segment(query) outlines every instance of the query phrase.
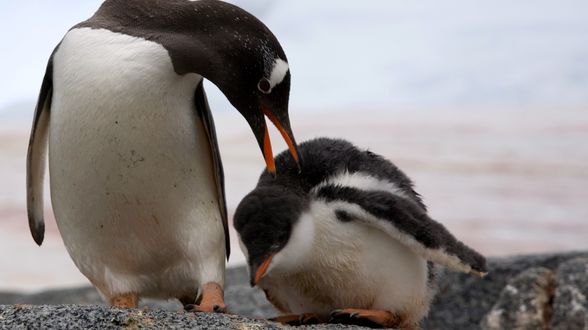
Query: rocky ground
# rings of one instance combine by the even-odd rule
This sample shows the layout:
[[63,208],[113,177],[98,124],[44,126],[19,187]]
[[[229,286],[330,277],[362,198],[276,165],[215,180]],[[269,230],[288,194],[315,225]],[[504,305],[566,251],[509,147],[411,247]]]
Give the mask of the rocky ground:
[[[565,330],[588,329],[588,251],[564,254],[540,255],[493,259],[489,261],[490,274],[482,280],[466,275],[440,271],[438,275],[439,291],[428,317],[422,324],[424,329],[478,329],[482,330],[499,329],[544,329]],[[103,306],[96,291],[89,287],[44,292],[26,295],[15,293],[0,293],[0,328],[34,329],[43,328],[143,328],[244,329],[276,329],[285,328],[280,325],[262,320],[262,318],[275,316],[276,312],[268,303],[260,291],[248,287],[245,267],[229,269],[227,279],[226,299],[232,315],[196,315],[178,312],[182,308],[176,301],[165,302],[149,300],[143,302],[144,308],[137,310],[118,310]],[[354,329],[354,327],[338,325],[306,327],[310,329]]]

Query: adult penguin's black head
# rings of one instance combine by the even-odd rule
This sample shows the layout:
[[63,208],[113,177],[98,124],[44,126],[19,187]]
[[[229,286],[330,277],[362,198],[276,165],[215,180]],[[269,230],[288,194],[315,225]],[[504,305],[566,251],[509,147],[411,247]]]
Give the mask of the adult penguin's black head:
[[291,76],[287,59],[283,49],[275,36],[261,21],[239,7],[217,0],[106,0],[94,16],[75,27],[103,28],[157,42],[168,50],[176,73],[182,75],[192,73],[199,74],[219,87],[234,107],[245,117],[254,133],[264,156],[269,172],[276,172],[265,116],[277,127],[288,145],[292,157],[298,162],[298,148],[291,129],[288,110]]

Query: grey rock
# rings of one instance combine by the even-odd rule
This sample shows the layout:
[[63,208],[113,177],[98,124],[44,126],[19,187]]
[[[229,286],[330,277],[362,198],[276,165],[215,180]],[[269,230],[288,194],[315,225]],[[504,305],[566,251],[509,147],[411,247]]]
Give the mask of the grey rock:
[[[560,265],[577,258],[588,258],[588,252],[573,252],[573,253],[502,258],[493,258],[489,260],[489,274],[483,280],[466,274],[455,273],[442,270],[437,273],[439,289],[428,316],[422,323],[423,329],[434,330],[456,329],[471,330],[481,329],[480,324],[498,300],[501,293],[510,280],[527,269],[541,267],[555,272]],[[259,318],[272,317],[278,314],[267,301],[262,291],[249,287],[247,272],[244,266],[227,270],[226,278],[225,299],[230,312],[248,317]],[[0,294],[0,304],[31,304],[35,305],[58,304],[94,305],[103,303],[94,289],[88,287],[66,290],[54,290],[31,295],[21,295],[17,293]],[[62,319],[63,323],[71,319],[73,313],[77,313],[75,317],[86,318],[85,313],[97,308],[99,314],[110,308],[77,306],[59,307],[55,310],[45,306],[38,310],[33,309],[21,310],[22,315],[39,312],[48,313],[55,317],[62,315],[69,315],[70,319]],[[166,301],[144,300],[141,305],[149,307],[148,315],[155,313],[161,317],[171,318],[181,310],[180,304],[175,300]],[[7,327],[6,322],[0,318],[0,328]],[[325,329],[323,325],[307,329]],[[565,299],[564,293],[560,293],[560,300]],[[341,329],[343,326],[335,326],[331,329]],[[562,317],[562,324],[566,324],[565,316]],[[242,327],[248,328],[250,323],[245,323]],[[242,323],[250,319],[241,318]],[[587,280],[588,275],[584,275],[583,280]],[[3,307],[5,311],[12,307]],[[220,318],[225,316],[212,316]],[[580,292],[586,292],[584,288]],[[253,322],[252,327],[257,325]]]
[[[227,269],[226,276],[227,287],[225,289],[225,299],[231,313],[253,317],[266,318],[278,315],[277,311],[267,301],[263,292],[256,288],[251,288],[248,279],[246,267],[233,268]],[[17,304],[42,305],[98,305],[104,303],[97,291],[92,287],[81,287],[79,288],[49,290],[34,294],[0,293],[0,304],[8,305]],[[182,309],[181,304],[176,300],[166,300],[142,299],[140,306],[157,309],[163,309],[169,311],[177,311]]]
[[225,295],[230,311],[235,313],[252,317],[265,318],[274,317],[279,314],[267,300],[262,290],[250,286],[248,273],[246,267],[242,267],[232,268],[227,271],[226,278],[226,283],[228,284],[225,290]]
[[[200,313],[196,314],[172,312],[161,310],[121,309],[108,307],[103,305],[95,306],[68,305],[46,306],[0,305],[0,329],[7,329],[145,329],[236,329],[240,330],[251,329],[264,329],[275,330],[292,328],[271,322],[235,315]],[[300,329],[344,329],[352,330],[365,329],[360,327],[336,325],[327,325],[318,327],[300,327]]]
[[488,330],[500,330],[504,329],[523,330],[528,330],[545,329],[548,327],[551,313],[551,304],[555,288],[555,279],[554,272],[546,268],[532,268],[524,271],[507,284],[502,291],[498,300],[491,310],[486,316],[481,323],[481,329]]
[[560,266],[557,271],[556,278],[558,285],[556,289],[553,306],[552,330],[571,330],[588,329],[588,258],[576,258],[565,263]]
[[279,314],[267,301],[264,294],[261,290],[251,289],[249,285],[232,285],[227,288],[225,293],[228,306],[230,311],[242,315],[246,315],[251,317],[266,318],[277,316]]
[[569,252],[571,253],[521,256],[502,258],[492,258],[488,259],[489,273],[485,278],[481,279],[465,274],[442,271],[438,274],[438,283],[439,291],[432,305],[428,316],[422,324],[423,328],[429,330],[475,330],[480,329],[480,323],[498,300],[501,292],[510,280],[528,268],[543,267],[554,271],[562,264],[570,260],[581,257],[588,257],[588,252]]

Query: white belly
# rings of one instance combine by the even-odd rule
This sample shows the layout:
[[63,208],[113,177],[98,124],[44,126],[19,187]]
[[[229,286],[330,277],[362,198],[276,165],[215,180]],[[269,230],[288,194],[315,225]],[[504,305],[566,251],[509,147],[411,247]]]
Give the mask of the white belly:
[[286,313],[318,312],[327,314],[336,309],[353,308],[387,310],[400,313],[409,319],[419,320],[427,312],[432,293],[429,287],[427,262],[413,253],[406,247],[383,232],[360,223],[352,222],[342,223],[333,213],[333,209],[320,202],[314,202],[309,213],[314,215],[315,226],[315,236],[310,258],[298,272],[285,276],[281,274],[271,275],[260,283],[262,288],[270,290],[269,294]]
[[202,123],[194,107],[194,91],[201,78],[195,74],[180,76],[175,73],[166,50],[156,43],[107,31],[84,28],[70,31],[54,56],[54,88],[50,124],[49,157],[52,204],[65,245],[78,268],[106,295],[119,293],[134,292],[149,296],[174,296],[199,287],[200,282],[215,281],[222,285],[224,264],[224,235],[214,180],[210,149]]

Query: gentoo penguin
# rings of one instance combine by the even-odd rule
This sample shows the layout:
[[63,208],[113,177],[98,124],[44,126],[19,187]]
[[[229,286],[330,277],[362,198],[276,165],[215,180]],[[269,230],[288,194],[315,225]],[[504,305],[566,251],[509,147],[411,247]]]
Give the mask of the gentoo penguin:
[[297,160],[296,143],[291,131],[288,114],[290,72],[285,54],[277,39],[262,22],[238,7],[215,0],[106,0],[92,17],[69,30],[50,57],[38,100],[28,149],[27,176],[29,225],[34,239],[40,246],[44,236],[43,207],[43,179],[47,143],[52,203],[59,230],[68,251],[75,264],[111,305],[134,308],[140,297],[168,298],[175,297],[196,311],[224,311],[223,295],[225,258],[230,254],[222,166],[213,121],[203,87],[203,77],[216,84],[232,104],[247,120],[263,152],[270,172],[275,169],[264,114],[277,126]]
[[430,218],[420,197],[414,190],[412,181],[391,162],[369,151],[361,150],[343,140],[320,138],[299,144],[300,157],[304,160],[299,176],[295,159],[283,152],[276,157],[277,174],[275,179],[266,170],[261,176],[255,189],[241,201],[234,218],[234,225],[239,234],[241,247],[248,260],[252,286],[257,285],[264,290],[269,301],[285,315],[276,320],[292,324],[301,324],[328,321],[403,328],[418,328],[419,321],[426,315],[435,290],[432,262],[454,270],[481,276],[487,272],[485,258],[452,236],[444,226]]

